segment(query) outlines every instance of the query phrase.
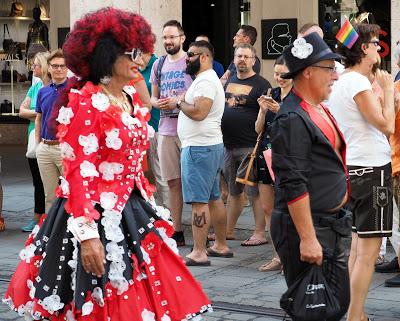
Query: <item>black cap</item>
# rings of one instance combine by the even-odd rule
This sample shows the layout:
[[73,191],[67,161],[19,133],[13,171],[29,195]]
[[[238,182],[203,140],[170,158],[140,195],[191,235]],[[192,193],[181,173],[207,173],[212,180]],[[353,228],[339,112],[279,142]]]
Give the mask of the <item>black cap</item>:
[[282,75],[281,78],[286,79],[291,79],[304,69],[320,61],[333,59],[338,60],[343,58],[340,54],[334,53],[321,37],[315,32],[314,32],[304,37],[298,38],[284,50],[283,55],[286,65],[290,69],[288,73]]

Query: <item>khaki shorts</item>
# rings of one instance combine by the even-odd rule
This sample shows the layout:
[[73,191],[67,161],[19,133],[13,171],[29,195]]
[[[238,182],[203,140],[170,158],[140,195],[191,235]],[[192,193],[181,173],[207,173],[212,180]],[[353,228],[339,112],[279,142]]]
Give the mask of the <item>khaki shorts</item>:
[[167,182],[174,179],[180,178],[181,176],[180,154],[181,150],[181,143],[178,136],[164,136],[159,134],[158,139],[158,154],[162,179]]

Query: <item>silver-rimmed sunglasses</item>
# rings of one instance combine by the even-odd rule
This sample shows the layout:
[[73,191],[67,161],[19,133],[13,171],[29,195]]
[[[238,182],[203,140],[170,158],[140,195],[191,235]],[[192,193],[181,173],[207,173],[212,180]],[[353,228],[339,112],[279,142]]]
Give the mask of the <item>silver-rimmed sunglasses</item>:
[[134,48],[135,49],[131,49],[133,50],[129,52],[124,52],[124,54],[129,56],[134,63],[138,58],[140,58],[142,55],[142,51],[140,49]]

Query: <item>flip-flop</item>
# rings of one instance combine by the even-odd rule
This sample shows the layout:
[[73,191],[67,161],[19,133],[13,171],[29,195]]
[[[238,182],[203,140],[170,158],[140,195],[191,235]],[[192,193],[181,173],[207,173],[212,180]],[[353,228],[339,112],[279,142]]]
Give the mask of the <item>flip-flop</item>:
[[211,248],[207,248],[206,251],[208,256],[211,257],[231,258],[234,256],[233,252],[231,252],[221,253],[216,251]]
[[268,243],[268,241],[266,240],[264,241],[260,240],[253,236],[250,237],[241,243],[241,246],[258,246],[263,245]]
[[210,264],[211,264],[209,260],[208,261],[202,262],[196,261],[188,257],[185,257],[184,259],[186,267],[187,266],[210,266]]

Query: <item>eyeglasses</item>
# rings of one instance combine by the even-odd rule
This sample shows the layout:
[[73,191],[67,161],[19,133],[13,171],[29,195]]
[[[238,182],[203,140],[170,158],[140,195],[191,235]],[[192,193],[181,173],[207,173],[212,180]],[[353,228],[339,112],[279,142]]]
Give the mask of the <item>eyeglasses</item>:
[[66,65],[64,64],[50,64],[51,68],[54,69],[65,69],[66,67]]
[[129,52],[125,52],[124,54],[130,57],[133,62],[135,62],[137,59],[142,57],[142,53],[140,49],[134,48],[135,49],[131,49],[133,50]]
[[241,59],[247,60],[250,59],[254,58],[254,56],[240,55],[235,55],[236,58]]
[[174,38],[178,38],[184,35],[182,34],[174,36],[164,36],[162,37],[163,41],[172,40],[176,39]]
[[39,64],[34,64],[34,62],[31,66],[33,69],[37,67],[39,67],[40,69],[41,65]]
[[379,45],[379,40],[374,40],[367,42],[370,43],[376,46],[377,48]]
[[336,66],[327,66],[315,65],[311,65],[311,67],[315,67],[323,69],[329,70],[331,74],[337,73],[338,70],[337,70]]
[[203,53],[201,52],[197,53],[188,51],[187,54],[188,57],[191,58],[195,56],[201,55]]

